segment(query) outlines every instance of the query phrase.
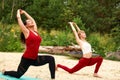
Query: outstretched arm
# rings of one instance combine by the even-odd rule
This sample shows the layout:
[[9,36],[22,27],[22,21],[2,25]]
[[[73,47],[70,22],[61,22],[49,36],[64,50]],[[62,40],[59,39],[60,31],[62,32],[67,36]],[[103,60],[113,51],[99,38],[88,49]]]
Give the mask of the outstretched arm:
[[80,29],[76,23],[74,22],[72,22],[75,27],[76,27],[78,33],[80,30]]
[[79,44],[81,48],[81,41],[75,28],[74,27],[72,22],[69,22],[70,25],[75,37],[76,41],[78,44],[78,46]]
[[26,11],[22,10],[21,9],[21,14],[23,14],[29,19],[33,22],[34,26],[34,31],[37,31],[37,26],[35,21]]
[[18,9],[17,12],[17,17],[18,23],[22,32],[24,33],[26,39],[28,36],[29,32],[25,25],[24,24],[21,18],[20,11],[20,9]]

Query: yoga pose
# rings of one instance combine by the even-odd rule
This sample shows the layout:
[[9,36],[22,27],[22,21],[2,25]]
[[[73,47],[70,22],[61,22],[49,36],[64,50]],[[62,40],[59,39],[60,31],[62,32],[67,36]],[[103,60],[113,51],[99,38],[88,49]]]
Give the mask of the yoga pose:
[[[47,63],[49,64],[49,68],[51,75],[51,79],[55,79],[55,61],[54,57],[46,55],[47,56],[43,55],[38,55],[38,52],[40,44],[42,40],[42,39],[39,35],[37,31],[37,26],[35,21],[26,11],[19,9],[17,11],[17,17],[18,23],[22,32],[21,33],[21,39],[24,44],[25,42],[26,47],[25,51],[21,59],[21,61],[18,67],[17,71],[5,71],[5,69],[2,70],[2,72],[4,75],[8,75],[14,77],[19,78],[27,71],[30,66],[31,65],[35,66],[39,66],[43,65]],[[25,23],[24,24],[21,18],[22,13],[23,14],[25,15],[27,19]]]
[[85,40],[86,36],[85,32],[82,30],[80,30],[76,23],[72,22],[70,22],[68,23],[72,26],[71,27],[76,39],[76,41],[81,48],[82,52],[83,52],[83,56],[79,61],[73,68],[69,68],[63,65],[59,64],[57,64],[57,68],[61,68],[70,73],[73,73],[87,66],[91,66],[95,64],[96,64],[96,65],[93,76],[95,77],[99,77],[99,78],[101,77],[97,74],[103,60],[103,58],[99,56],[98,57],[94,57],[93,59],[92,54],[92,52],[90,43],[89,43]]

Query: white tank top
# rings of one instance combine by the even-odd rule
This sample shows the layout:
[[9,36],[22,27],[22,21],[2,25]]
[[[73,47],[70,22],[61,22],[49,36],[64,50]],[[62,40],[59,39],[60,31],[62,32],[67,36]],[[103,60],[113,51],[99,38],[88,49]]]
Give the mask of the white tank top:
[[92,52],[91,45],[87,42],[83,42],[82,45],[82,50],[83,54],[86,54]]

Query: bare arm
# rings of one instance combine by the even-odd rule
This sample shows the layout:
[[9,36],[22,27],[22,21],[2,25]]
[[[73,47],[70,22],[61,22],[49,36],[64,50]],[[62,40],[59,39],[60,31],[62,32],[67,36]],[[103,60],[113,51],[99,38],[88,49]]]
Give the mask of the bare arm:
[[75,27],[76,27],[78,33],[80,30],[80,29],[76,23],[74,22],[72,22]]
[[22,10],[22,13],[29,19],[33,22],[34,26],[34,31],[38,32],[37,31],[37,25],[35,21],[26,11]]
[[73,25],[72,22],[69,22],[70,25],[74,34],[76,41],[78,44],[78,46],[79,44],[81,48],[81,41],[76,30]]
[[25,25],[24,25],[22,20],[21,17],[20,13],[20,9],[18,9],[17,12],[17,17],[18,23],[20,27],[21,30],[25,36],[25,38],[27,38],[29,34],[29,32]]

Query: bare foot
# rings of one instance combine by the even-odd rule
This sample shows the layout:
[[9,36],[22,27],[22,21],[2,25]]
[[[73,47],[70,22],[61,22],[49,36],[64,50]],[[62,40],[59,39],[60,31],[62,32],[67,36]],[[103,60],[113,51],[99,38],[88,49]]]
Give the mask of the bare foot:
[[2,69],[2,74],[6,73],[5,72],[5,69]]
[[95,72],[93,76],[99,78],[103,78],[100,76],[96,73]]
[[55,70],[58,71],[58,67],[56,66],[55,65]]

